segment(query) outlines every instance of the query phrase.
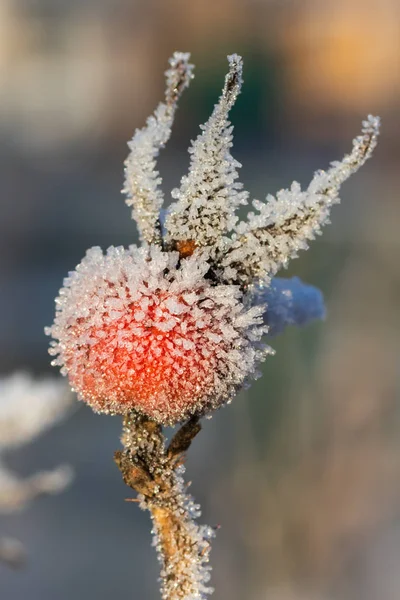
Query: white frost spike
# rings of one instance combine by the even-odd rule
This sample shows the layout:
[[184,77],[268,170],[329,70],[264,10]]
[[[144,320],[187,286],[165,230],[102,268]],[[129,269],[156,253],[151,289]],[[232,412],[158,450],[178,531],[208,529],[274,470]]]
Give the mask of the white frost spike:
[[225,278],[229,281],[236,281],[247,284],[255,277],[267,280],[291,259],[296,257],[299,250],[308,248],[307,241],[315,238],[321,231],[321,227],[328,222],[331,206],[341,200],[338,195],[341,184],[360,168],[372,154],[377,142],[380,122],[379,118],[370,115],[363,123],[362,135],[354,139],[352,152],[344,157],[341,162],[332,162],[330,170],[317,172],[306,190],[302,191],[298,183],[294,182],[289,190],[280,190],[276,197],[268,196],[266,204],[256,200],[252,204],[260,214],[249,213],[247,223],[241,223],[237,226],[234,242],[222,262],[225,269]]
[[189,63],[190,53],[175,52],[169,61],[170,67],[166,72],[166,83],[165,102],[160,103],[152,116],[148,119],[145,128],[136,131],[132,139],[128,144],[130,152],[125,162],[125,181],[123,192],[127,195],[126,204],[133,207],[132,215],[137,224],[141,240],[150,243],[161,243],[161,231],[159,223],[159,214],[163,201],[163,194],[159,187],[161,179],[156,168],[156,159],[160,150],[169,139],[179,97],[191,81],[193,66]]
[[236,170],[242,166],[229,154],[232,143],[232,127],[228,120],[228,114],[236,100],[242,86],[242,58],[235,54],[228,57],[229,69],[220,99],[207,123],[201,127],[202,131],[189,150],[191,156],[189,174],[182,178],[180,189],[173,190],[172,195],[177,200],[170,208],[166,221],[167,241],[179,249],[179,242],[192,241],[198,247],[209,246],[214,256],[226,245],[226,234],[233,230],[237,220],[235,209],[241,204],[246,204],[248,195],[246,191],[240,191],[243,185],[237,182],[238,174]]

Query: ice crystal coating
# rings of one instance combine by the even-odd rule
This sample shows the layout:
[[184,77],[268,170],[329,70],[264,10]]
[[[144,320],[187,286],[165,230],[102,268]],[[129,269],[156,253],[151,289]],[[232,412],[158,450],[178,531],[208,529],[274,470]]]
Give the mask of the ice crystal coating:
[[199,505],[195,503],[188,491],[183,479],[185,468],[181,463],[184,454],[201,428],[197,418],[191,419],[177,431],[168,446],[159,425],[136,413],[132,413],[124,418],[124,425],[121,440],[124,450],[117,453],[116,460],[126,484],[140,494],[138,500],[142,509],[150,511],[153,523],[153,544],[156,548],[161,566],[161,591],[163,600],[199,600],[212,593],[213,589],[209,585],[211,568],[209,564],[210,542],[215,535],[215,528],[200,524],[197,521],[201,514]]
[[[302,324],[324,315],[322,296],[312,287],[303,285],[297,278],[287,281],[270,278],[313,239],[327,222],[331,206],[339,201],[339,186],[370,157],[377,141],[379,118],[370,116],[363,124],[362,135],[355,139],[352,152],[326,171],[318,171],[305,192],[295,181],[289,190],[282,190],[265,204],[256,200],[246,222],[237,223],[236,209],[247,202],[248,194],[237,180],[240,164],[231,157],[232,129],[227,117],[239,94],[242,83],[242,59],[235,54],[228,57],[229,69],[221,96],[199,137],[192,143],[189,173],[172,193],[175,200],[163,219],[161,181],[155,163],[159,152],[169,138],[179,96],[192,77],[188,54],[175,53],[170,61],[165,102],[160,104],[143,129],[137,131],[129,144],[130,152],[125,164],[125,192],[144,247],[109,248],[105,255],[100,248],[92,248],[64,283],[56,302],[56,318],[47,333],[53,337],[50,351],[80,398],[96,411],[124,414],[123,451],[115,452],[115,460],[126,484],[138,493],[141,508],[151,511],[155,543],[161,563],[162,600],[200,600],[213,591],[208,586],[210,572],[208,557],[214,530],[196,523],[200,510],[185,491],[182,477],[184,454],[199,430],[199,417],[230,401],[248,379],[257,375],[257,365],[273,350],[262,344],[262,334],[275,334],[291,323]],[[166,447],[161,425],[168,425],[187,420]]]
[[159,223],[159,212],[163,203],[163,194],[159,187],[161,180],[156,169],[156,159],[160,150],[169,139],[179,97],[183,91],[189,84],[192,77],[193,65],[189,64],[190,53],[175,52],[170,61],[170,67],[166,72],[166,83],[165,102],[159,104],[153,116],[149,117],[146,125],[142,130],[137,130],[129,143],[130,153],[125,163],[125,181],[123,192],[127,194],[126,204],[133,207],[132,215],[137,224],[141,240],[150,243],[161,243],[161,233]]
[[125,414],[135,409],[162,423],[174,423],[194,414],[201,414],[230,400],[248,377],[256,375],[256,366],[270,350],[258,343],[266,329],[262,322],[263,305],[244,309],[241,292],[238,286],[214,284],[205,277],[210,269],[206,254],[197,253],[180,261],[178,252],[164,252],[157,245],[139,249],[132,245],[129,249],[110,247],[105,256],[99,247],[91,249],[76,270],[67,279],[58,299],[55,323],[49,332],[58,342],[53,342],[52,354],[58,355],[53,364],[61,366],[79,397],[97,411]]
[[0,380],[0,512],[4,513],[13,512],[22,508],[32,499],[42,493],[57,493],[61,491],[70,483],[72,475],[71,468],[65,465],[48,472],[39,472],[26,479],[21,478],[10,471],[4,464],[3,457],[5,451],[27,444],[39,435],[66,416],[72,405],[73,398],[64,381],[46,378],[36,380],[26,373],[18,372]]
[[177,201],[171,206],[166,220],[167,241],[176,247],[188,240],[192,241],[195,247],[210,246],[214,252],[223,250],[226,235],[232,231],[237,221],[235,210],[239,205],[247,203],[248,193],[241,190],[242,184],[236,181],[238,177],[237,168],[241,167],[240,163],[233,159],[230,153],[233,138],[232,133],[233,129],[228,120],[228,115],[238,96],[242,85],[242,58],[235,54],[228,57],[229,69],[220,99],[207,123],[201,127],[202,131],[189,150],[191,156],[189,174],[182,178],[180,189],[173,190],[172,195]]
[[[173,486],[170,492],[171,496],[168,509],[176,519],[175,534],[180,543],[180,549],[170,561],[165,566],[165,560],[162,535],[162,528],[157,510],[152,512],[154,538],[153,545],[157,550],[160,561],[162,565],[161,578],[163,582],[162,593],[162,600],[194,600],[203,598],[207,595],[212,594],[214,590],[209,584],[211,576],[211,569],[209,562],[210,541],[215,537],[215,530],[211,526],[198,524],[197,520],[201,515],[200,507],[186,491],[183,476],[186,469],[182,466],[176,469],[173,478]],[[178,573],[182,582],[188,582],[187,589],[182,589],[182,583],[178,589],[173,578]]]
[[241,281],[246,283],[251,279],[258,277],[267,280],[281,268],[287,265],[289,259],[297,257],[297,251],[308,248],[308,242],[321,232],[321,227],[327,223],[332,204],[340,203],[339,192],[340,186],[370,158],[376,145],[380,122],[379,118],[370,115],[363,123],[362,134],[354,139],[352,152],[339,161],[332,162],[330,169],[317,171],[307,189],[303,192],[298,182],[293,182],[290,189],[279,191],[275,199],[272,195],[267,195],[267,204],[254,199],[253,205],[259,214],[249,213],[247,222],[242,222],[237,225],[233,244],[222,261],[225,268],[225,276],[228,281]]
[[[134,408],[162,423],[174,423],[194,414],[203,414],[230,400],[248,378],[256,374],[256,366],[270,350],[260,346],[260,338],[267,330],[260,325],[263,315],[273,334],[289,323],[304,323],[323,314],[322,300],[314,293],[306,294],[294,280],[285,291],[271,284],[271,278],[317,235],[328,221],[331,206],[339,201],[339,189],[342,183],[370,157],[377,141],[379,118],[370,116],[363,123],[362,134],[353,141],[353,151],[326,171],[318,171],[304,192],[297,183],[262,202],[254,200],[253,205],[258,213],[250,212],[246,222],[237,223],[236,209],[247,202],[248,194],[237,180],[239,163],[231,157],[232,129],[227,117],[240,92],[242,81],[242,58],[235,54],[228,57],[229,68],[221,96],[203,130],[189,150],[191,156],[189,172],[173,195],[175,200],[162,224],[162,195],[155,157],[169,137],[178,99],[193,77],[188,53],[175,53],[170,60],[165,102],[161,103],[143,129],[137,130],[129,145],[131,151],[125,164],[125,190],[144,245],[142,249],[110,248],[105,257],[100,249],[92,249],[66,281],[58,299],[55,323],[47,332],[54,337],[51,353],[58,356],[52,363],[60,366],[79,396],[98,411],[125,414]],[[270,304],[269,313],[264,304],[265,296]]]

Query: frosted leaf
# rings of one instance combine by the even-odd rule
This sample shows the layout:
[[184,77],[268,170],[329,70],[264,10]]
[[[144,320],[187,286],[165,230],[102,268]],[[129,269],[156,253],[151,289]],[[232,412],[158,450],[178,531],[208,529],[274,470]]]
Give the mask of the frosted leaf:
[[243,284],[251,282],[253,278],[267,279],[272,276],[292,258],[296,257],[299,250],[308,248],[308,242],[321,232],[321,227],[328,222],[331,206],[340,201],[338,194],[341,184],[360,168],[372,154],[377,142],[380,122],[379,118],[370,115],[363,123],[362,134],[354,139],[352,152],[344,157],[341,162],[333,162],[327,171],[317,171],[307,189],[303,192],[298,183],[294,182],[290,189],[279,191],[276,197],[268,196],[266,204],[256,200],[252,203],[258,213],[249,213],[247,223],[240,223],[237,227],[232,245],[222,261],[225,272],[225,279],[229,281],[237,281]]
[[255,285],[250,287],[251,302],[257,305],[265,303],[267,308],[264,314],[264,320],[268,328],[268,336],[274,336],[280,333],[289,325],[304,326],[317,319],[325,319],[325,309],[323,296],[320,290],[314,286],[303,283],[297,276],[289,279],[278,278],[273,278],[269,286]]
[[26,373],[20,372],[0,379],[0,512],[7,513],[22,509],[27,503],[38,495],[45,493],[57,493],[61,491],[70,483],[72,476],[72,469],[68,466],[61,466],[51,471],[37,473],[30,477],[24,479],[11,472],[5,465],[2,457],[5,451],[28,443],[66,416],[71,408],[73,398],[64,381],[48,378],[35,380]]
[[127,196],[126,202],[128,206],[132,206],[132,215],[137,224],[141,240],[150,243],[161,243],[161,231],[159,221],[159,214],[163,201],[163,195],[159,186],[161,182],[156,166],[156,159],[160,151],[169,139],[178,101],[183,91],[189,84],[192,77],[193,65],[189,64],[190,53],[175,52],[169,61],[170,67],[166,72],[166,83],[165,102],[159,104],[153,115],[148,119],[145,128],[136,131],[132,139],[128,144],[130,152],[125,162],[125,182],[123,191]]
[[224,236],[234,229],[237,219],[234,212],[239,205],[247,203],[248,192],[242,191],[242,184],[237,181],[238,176],[237,169],[241,167],[240,163],[233,159],[230,152],[232,145],[232,127],[228,120],[228,114],[240,91],[242,83],[242,58],[235,54],[228,57],[229,68],[222,94],[208,122],[201,127],[202,131],[189,150],[190,154],[190,166],[188,175],[182,178],[180,188],[173,190],[172,195],[177,201],[170,206],[166,220],[167,242],[175,248],[180,249],[181,242],[193,241],[196,247],[211,246],[214,255],[223,249],[225,242]]

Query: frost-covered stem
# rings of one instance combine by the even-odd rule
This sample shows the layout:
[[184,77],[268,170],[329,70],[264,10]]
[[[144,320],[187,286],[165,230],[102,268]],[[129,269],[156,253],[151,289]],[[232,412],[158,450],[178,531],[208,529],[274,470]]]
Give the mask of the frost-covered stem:
[[159,215],[163,200],[163,195],[160,187],[161,179],[156,168],[156,162],[160,149],[164,147],[169,138],[179,98],[183,91],[189,84],[192,77],[193,66],[189,63],[190,53],[175,52],[169,61],[170,67],[166,72],[166,81],[165,102],[160,103],[152,116],[148,119],[145,127],[136,131],[132,139],[128,144],[130,152],[125,162],[125,182],[123,191],[127,196],[126,203],[133,208],[132,215],[138,226],[140,237],[143,242],[162,244],[162,239]]
[[210,548],[209,540],[214,534],[213,528],[196,524],[196,519],[200,514],[198,507],[187,493],[182,477],[184,470],[182,465],[183,455],[200,429],[200,425],[197,419],[191,419],[178,430],[167,449],[161,427],[153,421],[136,414],[131,414],[124,419],[124,427],[121,440],[125,450],[115,453],[115,460],[126,484],[137,492],[141,508],[149,511],[153,522],[154,543],[162,566],[161,573],[162,591],[162,600],[188,600],[201,599],[213,591],[205,586],[209,578],[208,556]]

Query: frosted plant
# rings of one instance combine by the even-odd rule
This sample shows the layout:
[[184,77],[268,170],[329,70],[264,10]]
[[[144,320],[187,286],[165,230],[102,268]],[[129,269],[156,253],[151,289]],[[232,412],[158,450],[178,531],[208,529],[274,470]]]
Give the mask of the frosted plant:
[[[62,380],[48,378],[35,380],[25,372],[18,372],[0,380],[0,514],[8,514],[21,510],[38,495],[60,493],[71,482],[72,472],[70,466],[64,465],[50,471],[42,471],[24,479],[15,474],[6,467],[4,457],[6,452],[29,443],[46,430],[65,417],[72,404],[72,395]],[[23,547],[15,540],[5,538],[0,540],[0,559],[12,564],[18,562],[23,552]]]
[[[249,200],[238,179],[239,163],[231,157],[232,129],[228,117],[242,86],[242,59],[236,55],[228,57],[229,69],[219,102],[190,149],[190,170],[172,194],[175,201],[165,214],[156,158],[169,136],[179,97],[193,77],[188,54],[174,53],[166,74],[165,102],[161,103],[143,129],[137,131],[129,143],[130,153],[126,161],[124,191],[138,227],[142,246],[110,247],[105,254],[100,248],[92,248],[65,281],[56,302],[56,320],[46,333],[52,337],[50,352],[78,395],[97,412],[123,415],[122,449],[114,457],[126,484],[138,493],[139,505],[150,512],[153,521],[154,541],[161,561],[162,600],[196,600],[210,593],[208,561],[213,528],[198,525],[199,508],[187,493],[182,479],[184,455],[200,428],[199,418],[228,403],[245,385],[258,376],[258,367],[272,351],[264,337],[281,332],[287,324],[302,324],[325,315],[321,292],[295,278],[291,280],[270,279],[327,224],[330,207],[338,201],[339,186],[369,158],[377,141],[379,119],[371,116],[363,123],[362,134],[354,140],[352,152],[327,170],[317,172],[305,192],[297,183],[262,202],[253,201],[257,214],[250,212],[246,222],[239,222],[235,210]],[[167,446],[162,426],[182,424]]]
[[161,233],[159,223],[159,215],[163,202],[163,195],[159,187],[161,180],[156,169],[156,158],[160,150],[169,139],[176,109],[178,100],[184,89],[189,85],[192,74],[192,67],[189,63],[189,54],[176,52],[170,60],[170,69],[165,73],[167,83],[165,97],[165,102],[159,104],[153,116],[148,119],[147,124],[142,130],[137,130],[133,138],[128,144],[130,152],[125,164],[125,171],[126,179],[123,191],[127,194],[127,204],[133,207],[132,215],[138,224],[141,240],[150,243],[161,243]]
[[177,201],[171,208],[166,220],[167,240],[168,244],[178,249],[182,255],[191,251],[186,249],[188,242],[192,242],[195,246],[208,247],[213,258],[220,255],[229,245],[228,233],[235,228],[237,220],[235,212],[238,206],[247,204],[248,193],[242,190],[242,184],[237,182],[238,176],[237,170],[241,165],[229,154],[232,143],[232,127],[228,120],[229,112],[239,95],[242,83],[242,59],[236,55],[228,56],[229,68],[222,94],[208,122],[202,128],[202,132],[192,145],[189,151],[191,155],[189,174],[182,178],[180,189],[173,190],[172,195]]

